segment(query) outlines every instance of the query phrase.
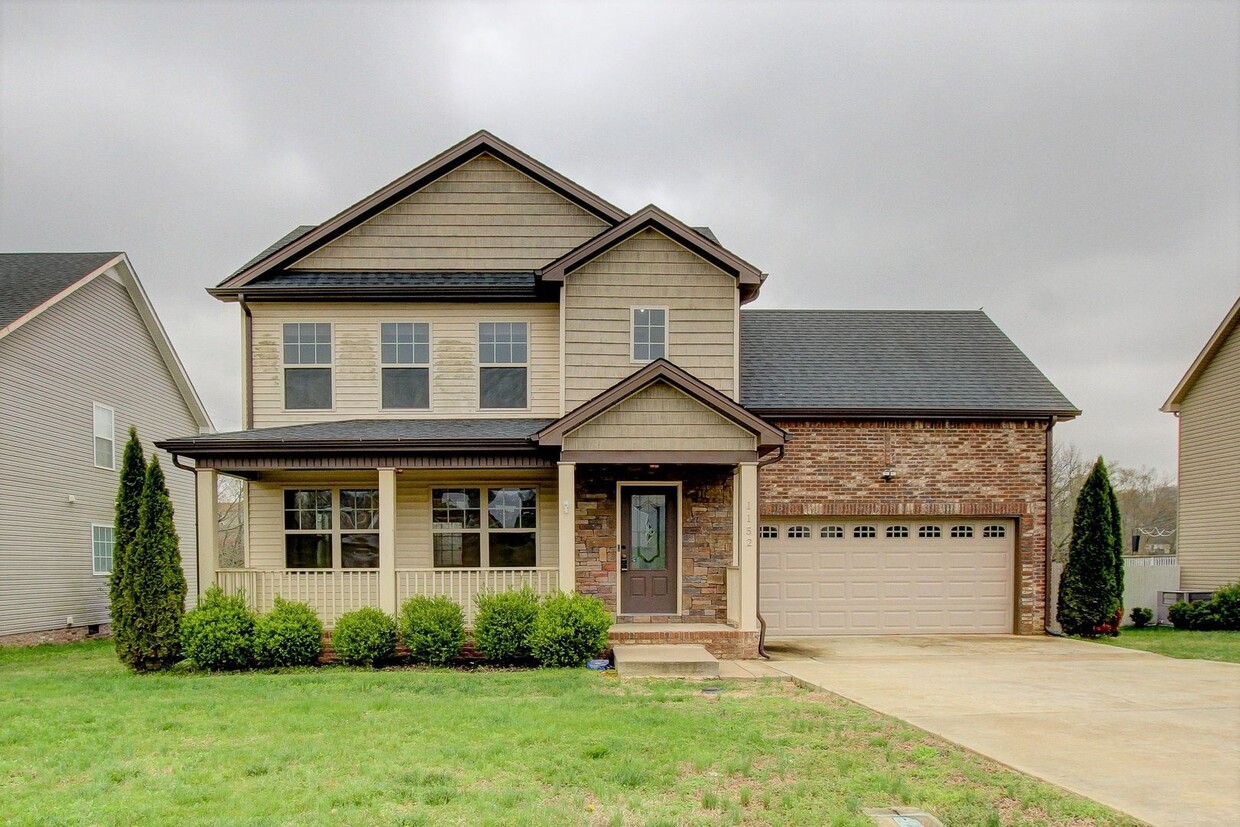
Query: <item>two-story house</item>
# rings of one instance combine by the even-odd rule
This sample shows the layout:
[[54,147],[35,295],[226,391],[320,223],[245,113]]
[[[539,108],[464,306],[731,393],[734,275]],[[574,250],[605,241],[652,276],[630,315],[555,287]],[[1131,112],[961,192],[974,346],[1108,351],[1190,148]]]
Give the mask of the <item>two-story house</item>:
[[[112,569],[114,508],[122,455],[129,427],[136,427],[149,455],[154,441],[212,429],[208,417],[126,255],[118,252],[0,254],[0,635],[60,639],[101,631],[109,624],[108,579]],[[195,492],[192,476],[172,468],[169,456],[163,455],[190,592],[196,593]]]
[[[277,594],[312,602],[329,625],[343,612],[367,604],[392,612],[411,594],[449,594],[471,612],[476,592],[522,585],[596,593],[617,616],[616,640],[692,640],[720,654],[754,655],[762,619],[772,634],[1042,630],[1045,617],[1047,454],[1053,422],[1079,413],[983,314],[741,310],[760,293],[765,274],[721,244],[707,228],[694,228],[652,206],[628,214],[487,132],[480,132],[321,224],[297,228],[209,292],[242,309],[245,431],[166,441],[163,448],[194,460],[199,479],[200,583],[242,590],[261,608]],[[248,479],[245,568],[222,571],[212,554],[214,492],[219,472]]]

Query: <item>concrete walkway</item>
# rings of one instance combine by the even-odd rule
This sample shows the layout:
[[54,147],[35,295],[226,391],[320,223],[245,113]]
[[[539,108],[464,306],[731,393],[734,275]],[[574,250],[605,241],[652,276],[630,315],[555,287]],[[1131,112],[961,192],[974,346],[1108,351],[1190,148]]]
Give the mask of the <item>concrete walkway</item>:
[[767,641],[774,667],[797,679],[907,722],[1012,767],[1088,797],[1160,827],[1191,827],[1240,823],[1240,664],[1176,659],[1096,644],[1048,637],[980,636],[784,638]]

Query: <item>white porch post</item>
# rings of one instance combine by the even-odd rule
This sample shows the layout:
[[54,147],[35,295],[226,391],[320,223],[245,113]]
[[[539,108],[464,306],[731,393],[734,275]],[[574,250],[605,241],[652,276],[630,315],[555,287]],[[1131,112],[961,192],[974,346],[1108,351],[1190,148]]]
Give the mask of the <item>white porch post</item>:
[[197,595],[202,596],[209,587],[215,584],[217,563],[218,501],[218,472],[214,469],[199,468],[195,470],[197,523]]
[[739,525],[738,538],[740,545],[738,557],[740,580],[740,630],[745,631],[758,631],[758,623],[758,466],[756,462],[746,462],[739,465],[739,477],[735,507],[739,514]]
[[576,548],[575,533],[575,463],[559,462],[558,467],[558,500],[559,506],[557,510],[559,559],[558,587],[561,591],[570,592],[575,591]]
[[390,615],[394,615],[398,609],[395,558],[396,488],[396,470],[392,468],[379,468],[378,472],[379,488],[379,609]]

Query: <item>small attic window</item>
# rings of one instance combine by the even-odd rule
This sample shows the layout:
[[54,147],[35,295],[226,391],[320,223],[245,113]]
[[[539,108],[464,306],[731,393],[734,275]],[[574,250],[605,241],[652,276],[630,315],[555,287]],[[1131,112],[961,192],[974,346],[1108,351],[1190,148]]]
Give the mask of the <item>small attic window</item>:
[[647,362],[667,357],[667,308],[633,307],[631,314],[631,359],[636,362]]

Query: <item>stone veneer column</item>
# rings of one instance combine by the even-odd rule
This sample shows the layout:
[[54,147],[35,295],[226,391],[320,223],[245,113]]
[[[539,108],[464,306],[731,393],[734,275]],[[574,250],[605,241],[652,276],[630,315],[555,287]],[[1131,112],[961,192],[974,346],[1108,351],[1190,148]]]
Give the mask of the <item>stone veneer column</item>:
[[557,510],[559,561],[558,587],[561,591],[572,592],[576,590],[576,526],[575,463],[559,462],[558,467],[558,506]]

